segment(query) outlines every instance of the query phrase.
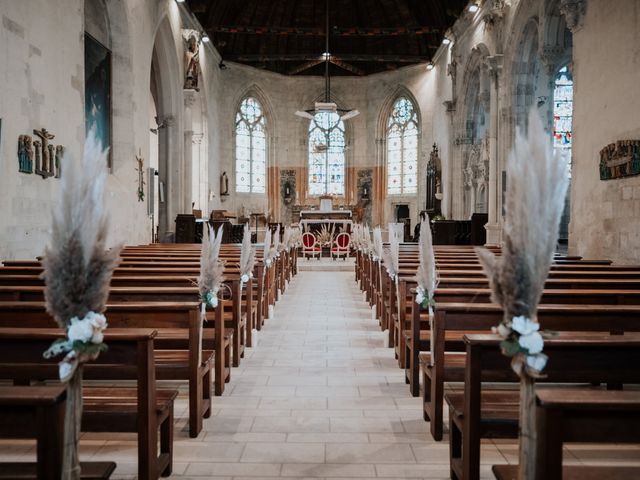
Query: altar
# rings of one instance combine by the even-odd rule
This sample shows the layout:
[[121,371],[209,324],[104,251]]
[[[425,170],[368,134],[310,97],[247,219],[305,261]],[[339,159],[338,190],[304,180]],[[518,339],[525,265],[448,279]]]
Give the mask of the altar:
[[312,231],[319,230],[321,226],[326,224],[329,228],[333,227],[342,229],[342,231],[349,232],[351,231],[352,221],[352,214],[351,210],[302,210],[300,213],[300,224],[304,231]]

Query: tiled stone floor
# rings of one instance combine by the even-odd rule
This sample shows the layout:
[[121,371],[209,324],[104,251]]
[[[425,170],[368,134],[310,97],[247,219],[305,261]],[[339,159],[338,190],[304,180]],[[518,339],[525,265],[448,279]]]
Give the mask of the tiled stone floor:
[[[409,396],[402,371],[398,369],[391,349],[383,347],[383,336],[355,284],[353,272],[301,271],[275,308],[274,316],[259,334],[257,347],[248,350],[240,368],[234,369],[224,397],[215,398],[212,417],[204,421],[204,432],[196,439],[189,439],[186,429],[186,397],[184,387],[175,410],[179,419],[175,434],[174,478],[256,479],[261,478],[414,478],[449,479],[448,441],[434,442],[427,433],[427,425],[422,419],[420,400]],[[136,470],[136,438],[129,435],[84,435],[81,444],[81,459],[117,461],[116,478],[134,478]],[[569,461],[578,462],[640,464],[640,448],[636,446],[574,446],[566,454]],[[517,457],[517,447],[514,441],[488,441],[482,446],[482,479],[491,479],[490,466],[495,463],[513,462]],[[34,456],[33,442],[0,442],[0,461],[25,460]]]

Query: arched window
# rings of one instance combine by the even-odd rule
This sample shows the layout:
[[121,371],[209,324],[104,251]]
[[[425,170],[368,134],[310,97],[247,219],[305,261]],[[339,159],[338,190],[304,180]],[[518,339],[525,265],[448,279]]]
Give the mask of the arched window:
[[554,92],[553,96],[554,104],[553,110],[554,120],[554,147],[558,150],[567,152],[567,161],[571,162],[572,136],[573,96],[573,82],[571,74],[566,66],[559,70],[554,83]]
[[265,120],[260,103],[254,97],[247,97],[241,103],[236,115],[235,128],[236,139],[235,143],[236,173],[236,192],[265,193],[266,189],[266,141]]
[[308,190],[310,195],[322,195],[326,194],[337,195],[343,195],[345,182],[345,130],[344,123],[336,112],[317,112],[309,126],[309,161]]
[[417,170],[418,148],[418,116],[413,104],[407,97],[401,97],[394,103],[392,111],[387,122],[387,194],[417,194]]

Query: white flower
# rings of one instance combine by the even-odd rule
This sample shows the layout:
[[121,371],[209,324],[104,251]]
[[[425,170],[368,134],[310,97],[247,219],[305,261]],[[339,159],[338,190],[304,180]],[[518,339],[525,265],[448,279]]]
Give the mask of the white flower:
[[249,278],[250,278],[249,275],[245,274],[243,274],[240,279],[241,279],[241,282],[244,283],[248,282]]
[[521,347],[527,349],[530,354],[536,354],[542,351],[544,344],[543,338],[539,332],[535,331],[527,335],[521,335],[518,340]]
[[501,323],[496,327],[492,327],[492,332],[499,335],[503,338],[507,338],[510,334],[511,333],[511,329],[502,323]]
[[526,358],[526,362],[528,367],[538,372],[542,371],[546,365],[548,358],[546,355],[540,353],[533,355],[528,355]]
[[525,336],[530,334],[539,330],[539,323],[535,322],[524,316],[512,317],[512,329],[520,334]]
[[107,326],[105,315],[91,311],[85,316],[84,320],[88,320],[92,324],[95,329],[104,330]]
[[71,342],[78,340],[84,342],[88,342],[92,337],[94,332],[94,328],[90,321],[83,319],[81,320],[76,317],[72,317],[70,325],[67,332],[67,336]]
[[416,294],[416,303],[418,304],[422,304],[424,300],[424,296],[421,291],[417,291]]

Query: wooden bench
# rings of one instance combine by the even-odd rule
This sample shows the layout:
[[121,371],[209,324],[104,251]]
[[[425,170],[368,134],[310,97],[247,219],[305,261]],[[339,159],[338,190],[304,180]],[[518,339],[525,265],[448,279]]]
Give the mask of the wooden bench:
[[[499,324],[503,316],[501,307],[494,304],[438,304],[433,320],[433,338],[431,342],[433,352],[420,354],[418,360],[423,375],[424,415],[430,422],[430,430],[434,439],[441,440],[443,430],[442,415],[444,386],[445,382],[464,382],[465,353],[447,353],[446,342],[455,341],[455,335],[462,339],[468,332],[489,332],[491,327]],[[541,304],[538,309],[538,319],[542,328],[557,331],[583,331],[617,333],[640,331],[640,306],[600,305],[561,305]]]
[[[85,378],[98,378],[102,380],[128,379],[136,381],[136,387],[84,387],[83,392],[83,412],[81,432],[135,432],[138,437],[138,477],[142,479],[156,479],[160,476],[171,475],[173,450],[173,405],[178,392],[174,390],[157,390],[154,366],[154,347],[155,329],[106,329],[105,340],[110,349],[84,367]],[[63,337],[61,329],[0,328],[0,378],[22,383],[33,380],[58,379],[58,359],[44,360],[42,354],[54,340]]]
[[[537,430],[536,463],[540,479],[551,480],[595,478],[602,479],[640,479],[640,467],[608,466],[563,466],[563,442],[640,443],[640,391],[609,391],[585,389],[542,389],[538,388],[536,392],[536,416]],[[518,465],[494,465],[493,470],[497,479],[516,479]]]
[[[211,379],[212,359],[215,355],[214,361],[216,392],[223,390],[225,378],[224,338],[216,333],[223,331],[221,315],[214,315],[215,336],[215,351],[206,348],[211,344],[207,341],[203,342],[203,329],[201,325],[200,304],[195,302],[128,302],[108,304],[105,314],[110,327],[119,328],[152,328],[156,330],[155,349],[156,377],[160,380],[181,380],[189,382],[189,436],[196,437],[202,429],[202,418],[208,418],[211,410]],[[56,324],[46,311],[43,302],[0,302],[0,327],[51,328]]]
[[[66,388],[62,385],[50,386],[0,386],[0,438],[35,438],[37,442],[37,463],[16,462],[0,463],[0,479],[30,478],[48,480],[60,480],[62,471],[64,418],[66,399]],[[115,462],[81,462],[81,479],[109,479],[116,466]]]
[[[484,390],[481,382],[517,382],[518,378],[510,367],[510,359],[501,353],[499,345],[501,338],[493,334],[465,336],[467,362],[464,371],[464,391],[453,391],[446,394],[450,415],[450,444],[451,478],[458,480],[478,480],[480,476],[480,438],[517,438],[519,414],[519,390]],[[545,341],[545,353],[550,358],[544,371],[544,382],[565,383],[640,383],[640,334],[612,335],[575,332],[560,332],[558,336]],[[598,428],[597,415],[591,427],[573,437],[574,441],[591,441],[588,432]]]

